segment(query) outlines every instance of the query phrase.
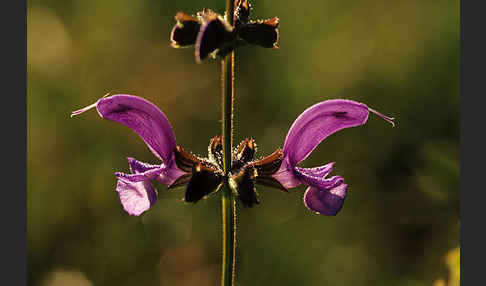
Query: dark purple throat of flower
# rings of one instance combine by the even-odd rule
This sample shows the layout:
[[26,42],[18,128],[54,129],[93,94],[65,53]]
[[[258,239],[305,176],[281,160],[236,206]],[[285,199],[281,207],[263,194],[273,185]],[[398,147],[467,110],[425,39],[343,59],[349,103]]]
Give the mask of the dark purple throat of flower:
[[327,177],[333,169],[333,162],[314,168],[304,168],[296,166],[302,161],[327,137],[340,130],[365,124],[368,118],[369,112],[375,113],[393,125],[393,119],[378,112],[359,102],[340,99],[323,101],[305,110],[294,122],[288,132],[282,148],[263,158],[256,159],[257,145],[254,139],[245,139],[234,149],[230,173],[224,174],[223,170],[222,141],[220,136],[216,136],[210,140],[207,157],[200,157],[184,150],[177,144],[172,128],[165,114],[152,103],[142,98],[136,96],[120,94],[101,98],[97,102],[82,109],[73,112],[72,116],[78,115],[95,107],[100,117],[123,124],[138,134],[155,156],[161,160],[162,164],[152,164],[144,163],[128,157],[129,173],[116,172],[117,182],[116,190],[123,208],[131,215],[139,215],[148,210],[157,200],[157,192],[151,182],[155,180],[172,188],[185,187],[184,201],[194,203],[215,193],[227,181],[234,194],[239,197],[242,204],[249,207],[259,203],[256,185],[263,185],[286,191],[302,184],[307,186],[304,196],[304,204],[313,212],[326,215],[336,215],[341,209],[349,187],[340,176]]

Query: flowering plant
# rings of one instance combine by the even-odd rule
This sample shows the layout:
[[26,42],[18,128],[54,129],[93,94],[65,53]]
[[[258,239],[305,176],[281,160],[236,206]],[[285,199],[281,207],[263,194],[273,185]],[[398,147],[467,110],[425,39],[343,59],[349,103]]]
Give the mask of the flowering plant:
[[175,17],[177,22],[171,33],[171,45],[176,48],[196,45],[196,61],[200,62],[209,56],[221,58],[223,86],[222,95],[222,134],[210,139],[207,157],[201,157],[184,150],[177,142],[169,121],[163,112],[151,102],[137,96],[122,94],[104,97],[89,106],[73,112],[72,117],[95,107],[101,118],[120,123],[136,132],[161,162],[154,164],[145,163],[129,157],[129,173],[116,172],[117,183],[116,188],[122,206],[128,214],[138,216],[148,210],[157,200],[157,192],[150,182],[156,180],[170,188],[185,186],[184,202],[194,203],[221,190],[223,233],[222,285],[232,285],[234,280],[236,228],[236,197],[244,206],[251,207],[259,202],[256,185],[264,185],[287,191],[302,184],[307,186],[304,196],[304,205],[314,213],[335,216],[341,209],[346,197],[348,185],[341,176],[327,177],[333,169],[334,161],[312,169],[297,166],[327,137],[340,130],[365,124],[371,111],[394,125],[393,118],[384,115],[362,103],[343,99],[326,100],[309,107],[295,120],[288,132],[281,149],[277,148],[272,154],[256,159],[257,145],[253,138],[246,138],[237,146],[233,147],[234,52],[237,47],[250,44],[277,49],[279,18],[275,17],[264,21],[249,20],[250,8],[249,0],[227,1],[225,17],[205,8],[194,17],[180,11]]
[[[363,125],[367,120],[370,110],[393,124],[392,119],[358,102],[338,99],[321,102],[305,110],[294,122],[287,135],[282,149],[278,149],[271,155],[255,160],[257,146],[254,139],[244,139],[233,152],[231,169],[228,175],[229,185],[235,195],[239,197],[242,204],[250,207],[259,201],[254,184],[259,184],[277,188],[285,191],[303,184],[308,186],[304,196],[304,202],[307,208],[316,213],[335,216],[341,208],[345,199],[347,186],[341,176],[326,178],[333,168],[334,162],[315,168],[305,168],[297,167],[298,163],[305,159],[320,142],[333,133],[345,128]],[[124,209],[131,215],[137,216],[148,210],[156,201],[157,193],[149,181],[156,180],[170,188],[186,186],[183,201],[194,203],[220,189],[223,183],[225,174],[223,170],[221,136],[212,138],[208,147],[208,157],[204,158],[189,153],[176,144],[175,135],[165,114],[149,101],[136,96],[120,94],[101,98],[96,103],[72,113],[77,115],[95,107],[102,118],[123,124],[135,131],[147,145],[154,155],[163,161],[159,166],[141,162],[133,158],[128,158],[130,174],[119,172],[114,173],[118,180],[116,189]]]

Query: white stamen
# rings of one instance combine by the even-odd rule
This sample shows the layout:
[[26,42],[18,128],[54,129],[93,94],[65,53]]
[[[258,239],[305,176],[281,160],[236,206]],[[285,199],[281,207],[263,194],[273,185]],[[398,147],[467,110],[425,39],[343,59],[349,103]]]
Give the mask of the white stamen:
[[84,113],[84,112],[89,110],[97,106],[98,101],[93,104],[78,110],[72,112],[71,114],[71,118],[82,113]]
[[395,123],[393,121],[395,118],[387,116],[375,110],[368,107],[368,110],[372,112],[373,113],[374,113],[382,118],[388,122],[393,126],[391,127],[395,127]]
[[[94,103],[81,109],[77,110],[72,112],[70,116],[71,118],[84,112],[96,107],[97,105],[99,100]],[[103,98],[107,97],[110,93],[106,93],[102,98]]]

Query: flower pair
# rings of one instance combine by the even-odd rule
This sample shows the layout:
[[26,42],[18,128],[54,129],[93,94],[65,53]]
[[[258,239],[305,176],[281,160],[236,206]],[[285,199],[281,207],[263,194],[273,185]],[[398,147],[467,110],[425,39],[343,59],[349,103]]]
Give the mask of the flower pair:
[[249,20],[250,6],[248,0],[239,0],[233,15],[234,19],[234,26],[230,25],[225,18],[209,9],[203,9],[194,16],[181,12],[177,13],[175,17],[177,23],[173,28],[171,34],[171,44],[173,48],[178,48],[196,45],[195,53],[197,62],[200,62],[209,56],[215,58],[216,56],[223,57],[237,47],[248,44],[256,45],[268,48],[277,48],[279,18],[275,17],[264,21],[260,20],[256,21]]
[[118,180],[116,188],[123,208],[131,215],[140,215],[151,207],[157,200],[157,192],[150,182],[156,180],[170,188],[186,186],[184,201],[194,203],[217,191],[226,179],[233,191],[244,205],[249,206],[259,202],[255,186],[257,184],[278,188],[285,191],[303,184],[308,187],[304,196],[304,202],[307,208],[316,213],[328,215],[336,215],[342,207],[346,194],[347,186],[341,176],[326,177],[332,171],[334,162],[315,168],[301,168],[296,165],[307,158],[317,145],[328,136],[342,129],[362,125],[366,122],[370,111],[378,115],[393,124],[393,119],[369,108],[364,104],[349,100],[328,100],[311,106],[298,117],[289,130],[282,149],[278,149],[270,155],[255,161],[257,146],[253,139],[245,139],[233,152],[231,172],[225,175],[222,169],[222,152],[221,137],[217,136],[211,139],[208,149],[208,158],[202,158],[187,152],[177,145],[174,133],[165,114],[149,101],[136,96],[120,94],[101,98],[95,103],[72,113],[72,117],[95,107],[102,118],[120,123],[130,128],[139,135],[156,157],[162,160],[162,164],[156,165],[144,163],[128,157],[130,174],[120,172],[114,173]]

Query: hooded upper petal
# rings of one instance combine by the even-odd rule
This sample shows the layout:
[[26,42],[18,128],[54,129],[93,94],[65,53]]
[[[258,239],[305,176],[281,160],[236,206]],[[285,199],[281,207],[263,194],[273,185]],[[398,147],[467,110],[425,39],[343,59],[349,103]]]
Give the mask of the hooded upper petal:
[[346,194],[347,184],[341,182],[337,185],[332,188],[323,188],[309,187],[306,191],[304,195],[304,203],[308,209],[319,214],[329,215],[334,216],[340,211],[343,205]]
[[160,158],[168,165],[170,165],[176,145],[175,135],[167,118],[163,112],[150,102],[140,97],[129,95],[113,95],[115,96],[106,97],[99,100],[97,106],[97,110],[101,117],[110,120],[123,124],[135,131],[145,142],[156,156]]
[[176,147],[176,140],[171,126],[165,114],[152,103],[138,96],[120,94],[107,97],[103,97],[94,104],[80,110],[73,112],[73,115],[77,115],[90,109],[95,106],[99,114],[102,118],[120,123],[130,128],[134,131],[142,138],[149,148],[155,155],[163,160],[165,164],[171,166],[173,159],[173,154]]
[[328,100],[314,105],[304,111],[295,121],[291,127],[286,137],[283,149],[284,157],[288,159],[288,162],[292,168],[297,164],[308,156],[322,140],[335,132],[345,128],[363,125],[367,120],[369,112],[368,107],[364,104],[349,100],[338,99],[336,100]]

